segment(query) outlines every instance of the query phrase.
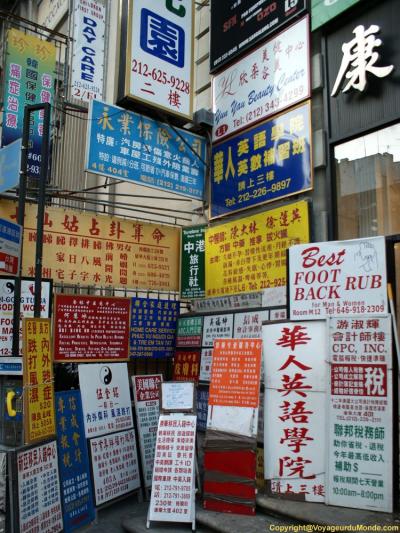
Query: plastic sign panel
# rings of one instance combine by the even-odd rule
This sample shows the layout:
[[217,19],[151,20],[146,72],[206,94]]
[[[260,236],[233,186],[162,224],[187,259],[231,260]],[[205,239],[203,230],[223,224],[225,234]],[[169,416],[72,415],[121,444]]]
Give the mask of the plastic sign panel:
[[55,361],[70,362],[116,361],[127,360],[128,355],[130,309],[130,299],[125,298],[79,295],[55,294],[54,328],[54,347]]
[[268,292],[284,288],[286,284],[286,256],[287,250],[292,244],[309,242],[309,204],[305,201],[300,201],[210,228],[206,230],[206,295],[211,297],[265,290],[267,302]]
[[63,505],[63,513],[64,531],[67,533],[89,524],[95,519],[95,513],[89,465],[89,459],[85,435],[80,392],[76,390],[56,393],[56,408],[57,440],[60,478],[61,494]]
[[78,365],[80,389],[81,393],[85,427],[85,434],[87,438],[100,436],[109,433],[132,428],[133,424],[127,365],[123,363],[103,364]]
[[331,505],[350,507],[372,511],[393,513],[393,454],[392,447],[393,437],[392,388],[392,350],[391,315],[375,316],[364,314],[362,316],[332,317],[328,318],[329,336],[330,383],[329,391],[328,470],[327,503]]
[[23,323],[23,373],[24,401],[24,437],[25,443],[31,443],[48,438],[56,434],[54,402],[54,387],[51,333],[51,320],[44,318],[24,318]]
[[137,454],[137,448],[134,430],[130,430],[96,438],[90,439],[91,459],[93,471],[93,478],[96,506],[140,488],[140,478]]
[[85,101],[89,101],[93,99],[97,99],[101,100],[103,96],[104,72],[104,67],[105,57],[104,50],[106,35],[106,6],[103,0],[97,0],[88,4],[87,0],[74,0],[73,7],[73,45],[71,79],[71,97]]
[[199,375],[200,382],[201,381],[209,382],[210,380],[211,375],[212,359],[213,348],[203,348],[201,352],[200,377]]
[[197,408],[196,412],[197,416],[197,429],[205,432],[207,428],[208,404],[209,391],[207,386],[197,387]]
[[209,298],[202,300],[194,300],[192,304],[192,308],[194,312],[207,312],[224,311],[240,309],[247,309],[261,307],[263,304],[263,292],[248,293],[224,296],[226,297]]
[[181,264],[180,287],[180,292],[181,298],[203,298],[205,294],[205,230],[206,226],[198,226],[200,227],[182,228],[181,247]]
[[201,353],[200,350],[176,350],[174,355],[173,374],[173,381],[192,381],[197,382],[199,381],[200,367],[200,357]]
[[193,34],[194,2],[190,0],[162,0],[152,5],[146,0],[133,0],[130,4],[127,45],[125,84],[125,96],[141,103],[164,110],[181,117],[191,119],[192,115],[193,80]]
[[325,426],[326,416],[324,407],[326,399],[326,382],[327,338],[325,321],[305,322],[270,324],[263,326],[263,338],[265,371],[264,414],[264,428],[265,478],[271,480],[271,491],[282,496],[301,495],[306,501],[325,502],[325,472],[326,468],[325,443]]
[[60,494],[60,485],[57,455],[57,443],[53,441],[48,443],[16,452],[17,457],[18,485],[19,525],[19,531],[26,533],[57,533],[63,530],[62,510]]
[[233,314],[225,314],[223,315],[213,315],[205,316],[204,319],[203,335],[202,346],[207,347],[212,347],[215,339],[224,338],[233,338]]
[[3,148],[0,149],[0,193],[4,192],[14,187],[19,184],[21,161],[22,139],[17,139]]
[[386,250],[384,237],[373,237],[343,241],[334,241],[293,246],[289,250],[289,262],[290,318],[294,320],[303,319],[322,319],[330,315],[377,314],[387,314]]
[[22,227],[19,225],[4,219],[0,218],[0,273],[4,273],[13,275],[17,275],[19,272],[20,259],[21,255],[22,231]]
[[247,127],[303,100],[310,96],[309,41],[309,25],[308,16],[300,20],[235,63],[215,76],[212,81],[212,91],[214,119],[213,140],[216,141]]
[[177,347],[200,347],[202,340],[203,320],[203,316],[198,316],[190,317],[180,316],[177,321],[176,344]]
[[220,144],[214,144],[212,148],[212,165],[210,187],[211,200],[210,214],[212,218],[219,217],[244,209],[302,192],[312,188],[312,169],[310,103],[306,102],[300,106],[275,117],[241,133]]
[[359,2],[361,0],[311,0],[311,26],[313,31],[325,24],[343,12]]
[[161,408],[165,411],[192,411],[194,408],[194,383],[189,381],[185,382],[174,382],[163,382],[161,385]]
[[159,122],[143,115],[101,102],[91,101],[89,113],[85,168],[90,172],[135,183],[199,200],[203,199],[206,164],[206,143],[204,138],[185,130],[173,128],[167,124]]
[[222,2],[218,0],[211,0],[211,7],[210,28],[211,34],[210,57],[210,72],[216,70],[236,57],[259,41],[289,22],[305,9],[305,0],[286,0],[282,1],[272,0],[246,0],[239,2],[235,0],[226,0]]
[[236,339],[251,338],[262,339],[262,325],[263,321],[267,321],[269,318],[269,313],[268,309],[263,311],[252,311],[240,313],[236,313],[234,316],[234,332],[233,337]]

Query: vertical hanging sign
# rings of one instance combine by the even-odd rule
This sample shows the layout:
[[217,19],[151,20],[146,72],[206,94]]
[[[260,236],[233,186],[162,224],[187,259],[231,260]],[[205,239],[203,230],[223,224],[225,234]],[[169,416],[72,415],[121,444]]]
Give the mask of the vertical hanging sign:
[[180,288],[181,298],[205,298],[205,230],[206,226],[198,226],[200,227],[186,228],[182,229],[181,248],[181,265]]

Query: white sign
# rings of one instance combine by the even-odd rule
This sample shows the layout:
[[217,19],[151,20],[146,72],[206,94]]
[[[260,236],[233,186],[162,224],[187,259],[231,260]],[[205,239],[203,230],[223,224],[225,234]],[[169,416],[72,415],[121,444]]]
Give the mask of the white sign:
[[115,433],[90,440],[91,456],[91,460],[93,471],[93,478],[96,506],[139,488],[140,486],[140,478],[138,461],[137,456],[137,449],[134,430],[130,430],[122,432]]
[[203,333],[202,346],[207,347],[212,347],[215,339],[232,338],[233,334],[233,314],[225,314],[223,315],[212,315],[204,317]]
[[393,427],[392,398],[392,352],[391,317],[362,315],[342,318],[332,317],[328,319],[329,335],[330,387],[328,419],[329,424],[328,437],[328,465],[327,504],[393,513],[393,493],[392,480],[393,474],[392,449]]
[[218,141],[235,132],[251,125],[301,101],[310,96],[309,39],[309,22],[307,16],[274,37],[240,60],[214,77],[212,83],[214,120],[213,135],[213,140]]
[[62,511],[60,493],[60,481],[59,477],[56,442],[52,441],[46,444],[34,447],[17,453],[18,487],[19,513],[19,531],[26,533],[57,533],[63,529]]
[[126,94],[147,104],[190,119],[192,114],[193,75],[193,0],[162,0],[152,4],[147,0],[133,0],[130,15],[130,26],[128,38],[130,45],[128,52],[127,80]]
[[86,438],[95,437],[122,430],[132,428],[133,423],[127,363],[94,364],[79,364],[78,369]]
[[161,415],[159,420],[154,465],[151,498],[148,517],[148,521],[189,522],[195,522],[195,507],[194,503],[195,487],[195,473],[194,468],[195,462],[196,416],[176,414],[167,416]]
[[201,381],[210,381],[212,364],[212,353],[213,349],[211,348],[202,349],[201,354],[200,372],[199,379]]
[[[246,293],[234,295],[228,295],[224,297],[211,298],[195,300],[193,301],[192,310],[195,312],[208,312],[225,311],[237,309],[245,309],[261,307],[267,307],[267,305],[275,305],[274,303],[270,304],[266,303],[264,306],[264,291],[262,292]],[[284,305],[287,302],[283,302]]]
[[226,432],[249,437],[256,438],[258,430],[258,408],[246,407],[224,406],[214,405],[212,406],[208,405],[207,425],[207,429]]
[[159,413],[160,384],[162,381],[162,374],[150,375],[132,376],[132,380],[136,415],[137,424],[140,446],[141,457],[145,484],[146,488],[151,486],[157,432]]
[[103,1],[99,0],[93,0],[89,3],[85,0],[74,0],[73,35],[74,42],[73,47],[71,81],[71,97],[85,101],[89,101],[93,99],[103,100],[104,58],[106,7]]
[[13,275],[17,275],[19,272],[19,268],[21,252],[22,234],[22,227],[19,225],[4,219],[0,219],[0,273],[4,273]]
[[335,241],[291,246],[289,250],[289,274],[290,316],[291,320],[308,319],[322,319],[330,315],[373,314],[387,314],[386,254],[384,237],[374,237],[343,241]]
[[287,313],[286,308],[284,309],[276,309],[270,310],[270,321],[279,320],[286,320],[287,318]]
[[56,28],[68,10],[69,0],[42,0],[39,5],[38,10],[38,24],[52,30]]
[[306,501],[323,502],[325,495],[325,413],[323,407],[326,400],[326,321],[272,324],[263,325],[263,337],[265,372],[264,415],[264,429],[265,478],[271,480],[271,489],[273,493],[284,495],[295,494],[304,496]]
[[234,339],[253,338],[262,338],[262,322],[269,320],[269,311],[267,310],[265,311],[255,311],[235,314],[234,319]]
[[[15,280],[11,278],[0,278],[0,356],[12,356],[13,317]],[[19,353],[22,357],[22,318],[29,318],[34,316],[34,279],[30,280],[21,280],[21,300],[20,311],[21,315],[19,338]],[[51,291],[51,283],[43,280],[41,294],[41,318],[49,318],[50,314]]]
[[193,409],[194,405],[194,382],[168,382],[161,384],[162,395],[161,398],[163,410],[180,410],[184,411]]

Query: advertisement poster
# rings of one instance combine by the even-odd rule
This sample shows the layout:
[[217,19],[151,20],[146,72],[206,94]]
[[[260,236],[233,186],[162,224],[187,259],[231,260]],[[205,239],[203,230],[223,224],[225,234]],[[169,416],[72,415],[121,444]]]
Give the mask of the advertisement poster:
[[[13,28],[7,31],[7,47],[6,62],[4,70],[4,112],[1,145],[5,146],[22,137],[24,110],[25,106],[42,103],[54,104],[54,83],[56,64],[56,48],[52,43]],[[41,138],[43,134],[43,119],[38,111],[31,115],[30,149],[28,153],[28,159],[27,172],[29,177],[39,178],[40,172],[41,148]]]
[[176,347],[200,347],[202,340],[203,318],[202,316],[197,316],[195,317],[179,317],[177,322],[176,343]]
[[291,320],[308,319],[322,319],[331,315],[344,316],[358,314],[387,314],[387,291],[385,237],[373,237],[343,241],[334,241],[294,246],[289,249],[289,264],[290,316]]
[[328,461],[327,504],[355,508],[389,513],[393,512],[393,466],[392,357],[391,315],[375,316],[365,315],[345,318],[333,317],[328,318],[330,374],[328,413]]
[[172,379],[175,381],[192,381],[197,382],[199,381],[200,367],[200,357],[201,353],[200,350],[176,350],[174,356],[173,371],[173,375]]
[[25,392],[23,396],[24,400],[24,440],[26,444],[46,439],[56,434],[54,403],[54,388],[53,365],[51,338],[51,320],[43,318],[24,318],[23,323],[23,387]]
[[209,315],[204,317],[203,336],[202,342],[202,346],[207,347],[212,347],[214,343],[214,340],[222,338],[232,338],[233,334],[233,314],[226,314],[222,315]]
[[213,144],[211,157],[212,161],[210,203],[210,218],[219,217],[261,204],[303,192],[312,188],[312,147],[310,103],[306,102],[299,106],[242,132],[219,144]]
[[74,0],[73,5],[73,43],[71,78],[71,97],[85,101],[89,101],[93,99],[101,100],[103,96],[104,72],[105,55],[104,51],[106,35],[106,6],[103,0],[98,0],[94,3],[89,3],[85,0]]
[[150,375],[132,376],[133,391],[139,440],[141,460],[145,484],[146,488],[151,487],[158,422],[159,415],[160,391],[160,384],[162,381],[162,374]]
[[204,298],[205,294],[205,230],[206,226],[200,226],[198,227],[182,228],[181,245],[181,263],[180,286],[180,294],[182,299]]
[[250,338],[261,339],[262,337],[262,325],[263,321],[267,321],[269,318],[269,313],[268,309],[263,311],[253,311],[249,312],[237,313],[234,316],[234,332],[233,337],[236,339]]
[[229,67],[214,76],[212,82],[212,92],[214,117],[213,138],[214,143],[219,140],[302,101],[310,96],[309,41],[309,22],[308,17],[304,17]]
[[327,360],[327,337],[325,320],[310,322],[291,322],[263,325],[264,362],[265,366],[264,425],[265,478],[271,481],[271,492],[284,496],[301,495],[306,501],[325,502],[326,440],[326,416],[325,412]]
[[78,295],[55,294],[54,328],[54,355],[55,361],[72,362],[92,362],[101,360],[108,361],[128,360],[129,325],[130,313],[130,299],[126,298]]
[[[180,414],[167,415],[161,415],[159,420],[154,464],[154,468],[151,497],[148,520],[153,521],[184,522],[193,522],[195,515],[194,501],[195,485],[195,462],[196,416]],[[169,459],[165,461],[166,453]]]
[[206,297],[222,296],[244,292],[266,290],[266,299],[269,291],[279,289],[286,286],[286,259],[287,249],[296,244],[309,242],[310,229],[309,212],[309,204],[305,201],[300,201],[210,228],[206,230]]
[[0,274],[3,273],[13,275],[17,275],[19,272],[21,254],[22,234],[22,227],[19,225],[4,219],[0,219]]
[[135,0],[131,3],[129,15],[125,96],[137,101],[160,109],[184,118],[192,119],[193,77],[193,39],[194,5],[192,0],[168,1],[151,6],[147,0]]
[[122,363],[104,364],[79,364],[78,369],[86,438],[96,437],[109,433],[132,428],[133,424],[132,412],[127,364]]
[[206,169],[206,142],[204,138],[183,129],[178,130],[166,124],[124,109],[97,101],[90,102],[85,168],[90,172],[136,183],[199,200],[203,199],[204,184]]
[[95,513],[90,474],[88,451],[85,436],[80,392],[76,390],[56,393],[56,410],[57,440],[61,494],[63,505],[63,514],[64,532],[69,533],[95,520]]
[[[6,277],[0,277],[0,337],[1,343],[0,352],[0,356],[12,356],[13,315],[14,301],[15,279]],[[21,279],[21,304],[20,308],[21,318],[28,318],[33,317],[34,311],[34,279]],[[50,314],[50,306],[52,289],[50,280],[43,280],[41,290],[41,318],[49,318]],[[20,336],[19,355],[22,356],[22,321],[20,324]]]
[[19,526],[20,531],[26,533],[57,533],[63,530],[62,511],[60,493],[60,486],[57,455],[57,443],[53,441],[48,443],[16,452],[17,458],[18,482]]
[[173,356],[175,341],[176,323],[180,305],[178,301],[134,297],[131,301],[131,311],[130,334],[129,352],[130,358],[142,358],[162,359]]
[[[179,291],[179,269],[180,229],[175,227],[83,212],[67,208],[48,207],[45,211],[44,228],[43,262],[42,273],[44,278],[53,279],[55,283],[99,287],[133,287],[142,289],[172,291]],[[23,257],[22,263],[23,275],[31,277],[35,275],[36,218],[37,210],[35,205],[27,204],[24,224]],[[0,200],[0,217],[15,221],[17,213],[17,202]]]
[[134,429],[96,438],[90,440],[91,457],[96,506],[140,488],[140,478],[137,454],[137,449]]

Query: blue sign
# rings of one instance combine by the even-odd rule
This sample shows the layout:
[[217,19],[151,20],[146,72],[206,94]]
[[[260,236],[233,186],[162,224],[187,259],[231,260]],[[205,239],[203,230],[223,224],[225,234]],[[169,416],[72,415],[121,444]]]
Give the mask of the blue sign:
[[174,353],[176,325],[179,312],[179,301],[164,300],[148,298],[132,298],[131,313],[130,344],[130,358],[137,358],[141,357],[152,358],[160,358],[173,357]]
[[208,387],[198,387],[197,392],[197,428],[201,431],[206,431],[207,427],[208,407],[209,390]]
[[311,143],[310,104],[307,102],[299,106],[238,134],[226,141],[213,146],[212,153],[211,190],[211,204],[210,211],[212,219],[221,216],[308,190],[312,188],[311,169]]
[[18,139],[0,150],[0,193],[8,190],[16,186],[19,182],[22,144],[22,139]]
[[0,357],[0,375],[22,375],[22,358],[18,357]]
[[95,518],[95,513],[90,475],[88,454],[84,428],[80,392],[76,390],[56,393],[56,413],[58,454],[63,510],[64,532],[73,531],[92,522]]
[[90,172],[128,181],[178,194],[199,200],[203,199],[204,184],[206,169],[206,143],[204,138],[181,129],[174,128],[145,116],[93,100],[90,107],[87,150],[85,167]]

